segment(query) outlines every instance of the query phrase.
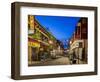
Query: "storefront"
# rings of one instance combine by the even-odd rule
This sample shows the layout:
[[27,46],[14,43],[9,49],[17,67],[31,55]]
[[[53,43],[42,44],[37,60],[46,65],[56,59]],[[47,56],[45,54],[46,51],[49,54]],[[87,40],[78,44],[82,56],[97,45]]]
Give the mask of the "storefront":
[[40,46],[40,43],[37,41],[30,38],[28,38],[28,61],[33,61],[38,60],[38,54]]
[[50,57],[50,51],[56,48],[57,44],[56,46],[56,38],[42,26],[40,24],[35,18],[35,16],[31,15],[29,15],[28,18],[28,61],[37,61],[38,59],[38,62],[41,58],[40,57],[40,53],[43,52],[42,54],[45,55],[43,54],[47,54],[46,57],[46,58]]
[[82,59],[82,55],[83,43],[85,41],[81,40],[77,40],[73,42],[70,48],[70,50],[73,54],[74,51],[75,53],[77,57],[77,58]]

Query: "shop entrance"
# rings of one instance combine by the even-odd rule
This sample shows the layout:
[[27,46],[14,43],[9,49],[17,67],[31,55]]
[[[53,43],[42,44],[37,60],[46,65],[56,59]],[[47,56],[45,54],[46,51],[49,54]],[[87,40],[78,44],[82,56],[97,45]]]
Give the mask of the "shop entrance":
[[37,52],[36,54],[37,49],[33,47],[31,48],[32,50],[32,54],[31,59],[32,61],[36,61],[37,59]]

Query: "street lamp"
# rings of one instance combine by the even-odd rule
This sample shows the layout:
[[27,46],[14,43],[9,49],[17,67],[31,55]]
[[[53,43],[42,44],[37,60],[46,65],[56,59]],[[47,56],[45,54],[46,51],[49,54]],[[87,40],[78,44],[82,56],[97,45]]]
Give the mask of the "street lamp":
[[70,45],[72,42],[73,41],[70,41]]
[[53,44],[53,41],[49,40],[49,43],[52,44]]

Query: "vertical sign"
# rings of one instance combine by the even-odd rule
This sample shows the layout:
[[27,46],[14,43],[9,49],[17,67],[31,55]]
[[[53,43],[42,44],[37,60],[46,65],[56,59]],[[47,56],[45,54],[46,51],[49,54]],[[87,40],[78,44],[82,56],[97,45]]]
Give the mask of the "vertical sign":
[[28,34],[33,34],[34,32],[34,16],[32,15],[28,15]]

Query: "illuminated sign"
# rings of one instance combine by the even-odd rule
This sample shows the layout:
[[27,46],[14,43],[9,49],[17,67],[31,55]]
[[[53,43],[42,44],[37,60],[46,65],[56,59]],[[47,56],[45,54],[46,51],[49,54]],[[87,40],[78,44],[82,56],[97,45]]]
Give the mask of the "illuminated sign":
[[40,44],[36,42],[28,42],[28,46],[36,47],[40,47]]
[[29,24],[28,29],[29,27],[28,31],[28,34],[33,34],[34,32],[34,16],[30,15],[28,15],[28,26]]

